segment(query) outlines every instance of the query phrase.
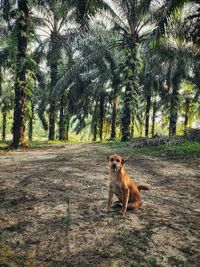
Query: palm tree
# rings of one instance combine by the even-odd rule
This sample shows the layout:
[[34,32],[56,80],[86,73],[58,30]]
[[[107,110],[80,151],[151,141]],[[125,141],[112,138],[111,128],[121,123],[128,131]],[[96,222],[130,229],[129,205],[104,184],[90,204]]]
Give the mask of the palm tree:
[[[166,42],[167,45],[166,50],[169,63],[169,66],[168,73],[171,83],[170,81],[170,86],[172,90],[171,93],[170,105],[169,128],[169,136],[177,135],[176,134],[176,127],[178,115],[179,101],[179,94],[180,84],[182,80],[183,79],[188,77],[189,69],[191,65],[191,60],[193,57],[194,52],[191,46],[188,46],[180,34],[183,31],[181,31],[177,28],[175,34],[175,35],[172,40],[174,41],[171,44]],[[182,25],[181,20],[177,21],[177,26],[178,26]]]
[[56,107],[56,103],[55,99],[52,94],[55,86],[59,78],[58,74],[59,62],[61,58],[61,50],[63,46],[63,40],[65,40],[65,46],[69,47],[68,41],[76,35],[77,35],[78,30],[71,27],[70,23],[72,23],[73,17],[71,13],[71,9],[68,1],[55,0],[57,1],[39,1],[39,5],[37,6],[37,10],[39,13],[39,17],[42,22],[42,27],[41,29],[44,33],[45,39],[43,42],[43,48],[48,50],[47,60],[50,68],[50,88],[49,101],[50,105],[49,110],[49,140],[55,140],[55,131]]
[[122,112],[122,141],[127,141],[131,139],[130,127],[131,119],[132,107],[134,104],[134,100],[138,91],[138,73],[140,65],[140,61],[138,58],[138,52],[139,44],[146,40],[149,36],[149,31],[144,30],[150,18],[148,15],[150,10],[150,6],[152,1],[129,1],[118,0],[114,1],[111,1],[115,8],[111,8],[110,14],[113,16],[109,18],[112,23],[113,21],[113,31],[118,34],[118,38],[116,42],[113,43],[114,46],[118,46],[123,51],[124,55],[124,61],[121,69],[124,81],[123,85],[125,88],[123,109]]
[[16,148],[27,145],[25,134],[25,109],[26,87],[27,81],[26,77],[27,71],[27,50],[28,40],[30,21],[30,11],[29,6],[27,0],[23,1],[22,0],[18,0],[17,3],[16,13],[18,14],[17,18],[11,27],[10,17],[11,15],[11,10],[15,4],[12,0],[9,4],[6,0],[3,4],[4,18],[8,23],[10,30],[15,29],[16,35],[16,57],[15,61],[16,67],[15,90],[15,100],[14,113],[13,134],[13,138],[12,147]]
[[[107,39],[102,33],[102,25],[96,25],[91,31],[84,35],[85,38],[81,39],[73,46],[74,60],[69,65],[65,65],[65,69],[69,69],[63,73],[62,77],[58,82],[55,88],[55,92],[59,95],[63,95],[63,89],[66,91],[71,91],[71,86],[76,82],[76,87],[73,92],[78,92],[77,98],[78,96],[77,104],[73,113],[79,121],[79,125],[83,126],[87,125],[82,121],[90,115],[92,115],[91,128],[94,135],[94,139],[96,141],[98,129],[99,131],[99,136],[101,141],[103,137],[103,129],[105,114],[105,107],[108,100],[109,102],[109,94],[106,90],[106,84],[109,83],[109,87],[111,83],[116,85],[114,87],[114,93],[111,89],[112,99],[112,101],[115,101],[114,112],[116,114],[116,97],[118,85],[118,79],[115,72],[116,64],[114,56],[106,44]],[[116,120],[116,115],[114,113],[113,120]],[[113,132],[116,124],[114,121],[113,126]],[[70,93],[66,95],[70,98]],[[79,88],[81,84],[82,88]]]
[[7,117],[10,111],[13,109],[14,97],[13,87],[12,87],[10,82],[9,81],[5,81],[7,82],[4,82],[2,90],[2,94],[1,111],[3,116],[2,123],[2,140],[5,141],[6,139],[7,120]]

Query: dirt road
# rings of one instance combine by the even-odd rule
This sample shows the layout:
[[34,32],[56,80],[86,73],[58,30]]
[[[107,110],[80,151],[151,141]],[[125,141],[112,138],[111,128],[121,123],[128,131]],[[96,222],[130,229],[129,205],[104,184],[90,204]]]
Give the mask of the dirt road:
[[144,156],[132,155],[128,161],[127,170],[136,181],[152,184],[152,191],[142,192],[143,204],[140,210],[135,213],[129,211],[124,219],[116,208],[107,214],[102,210],[105,206],[107,194],[107,170],[106,156],[114,152],[105,145],[95,144],[74,144],[72,145],[48,147],[44,149],[37,149],[26,151],[9,152],[0,156],[0,266],[36,266],[40,267],[69,266],[113,267],[122,266],[200,266],[200,159],[180,161],[161,160]]

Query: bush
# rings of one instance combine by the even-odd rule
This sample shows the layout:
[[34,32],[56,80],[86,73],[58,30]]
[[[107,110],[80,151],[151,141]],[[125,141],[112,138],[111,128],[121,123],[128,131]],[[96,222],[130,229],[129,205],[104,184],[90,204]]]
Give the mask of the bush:
[[174,137],[170,138],[166,136],[157,136],[151,139],[145,138],[139,138],[135,139],[131,142],[131,146],[135,148],[139,148],[151,146],[156,146],[168,144],[171,145],[181,144],[185,141],[184,137]]

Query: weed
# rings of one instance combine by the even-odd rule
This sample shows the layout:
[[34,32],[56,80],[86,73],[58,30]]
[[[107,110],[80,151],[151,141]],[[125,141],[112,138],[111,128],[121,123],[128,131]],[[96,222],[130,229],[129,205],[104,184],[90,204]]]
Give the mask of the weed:
[[99,248],[95,248],[92,252],[92,256],[95,258],[101,258],[99,259],[104,258],[109,258],[110,256],[110,254],[104,250],[103,250]]
[[147,266],[155,267],[158,266],[157,259],[153,257],[149,258],[146,260]]
[[171,266],[177,267],[182,266],[184,266],[184,261],[178,257],[176,256],[172,256],[168,258],[168,262],[172,265]]

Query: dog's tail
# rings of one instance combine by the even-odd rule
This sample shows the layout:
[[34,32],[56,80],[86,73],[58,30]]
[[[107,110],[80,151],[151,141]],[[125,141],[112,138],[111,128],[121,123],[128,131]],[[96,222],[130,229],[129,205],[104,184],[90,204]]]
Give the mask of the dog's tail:
[[142,184],[141,184],[137,185],[137,186],[140,192],[141,189],[142,190],[150,190],[150,186],[148,185]]

